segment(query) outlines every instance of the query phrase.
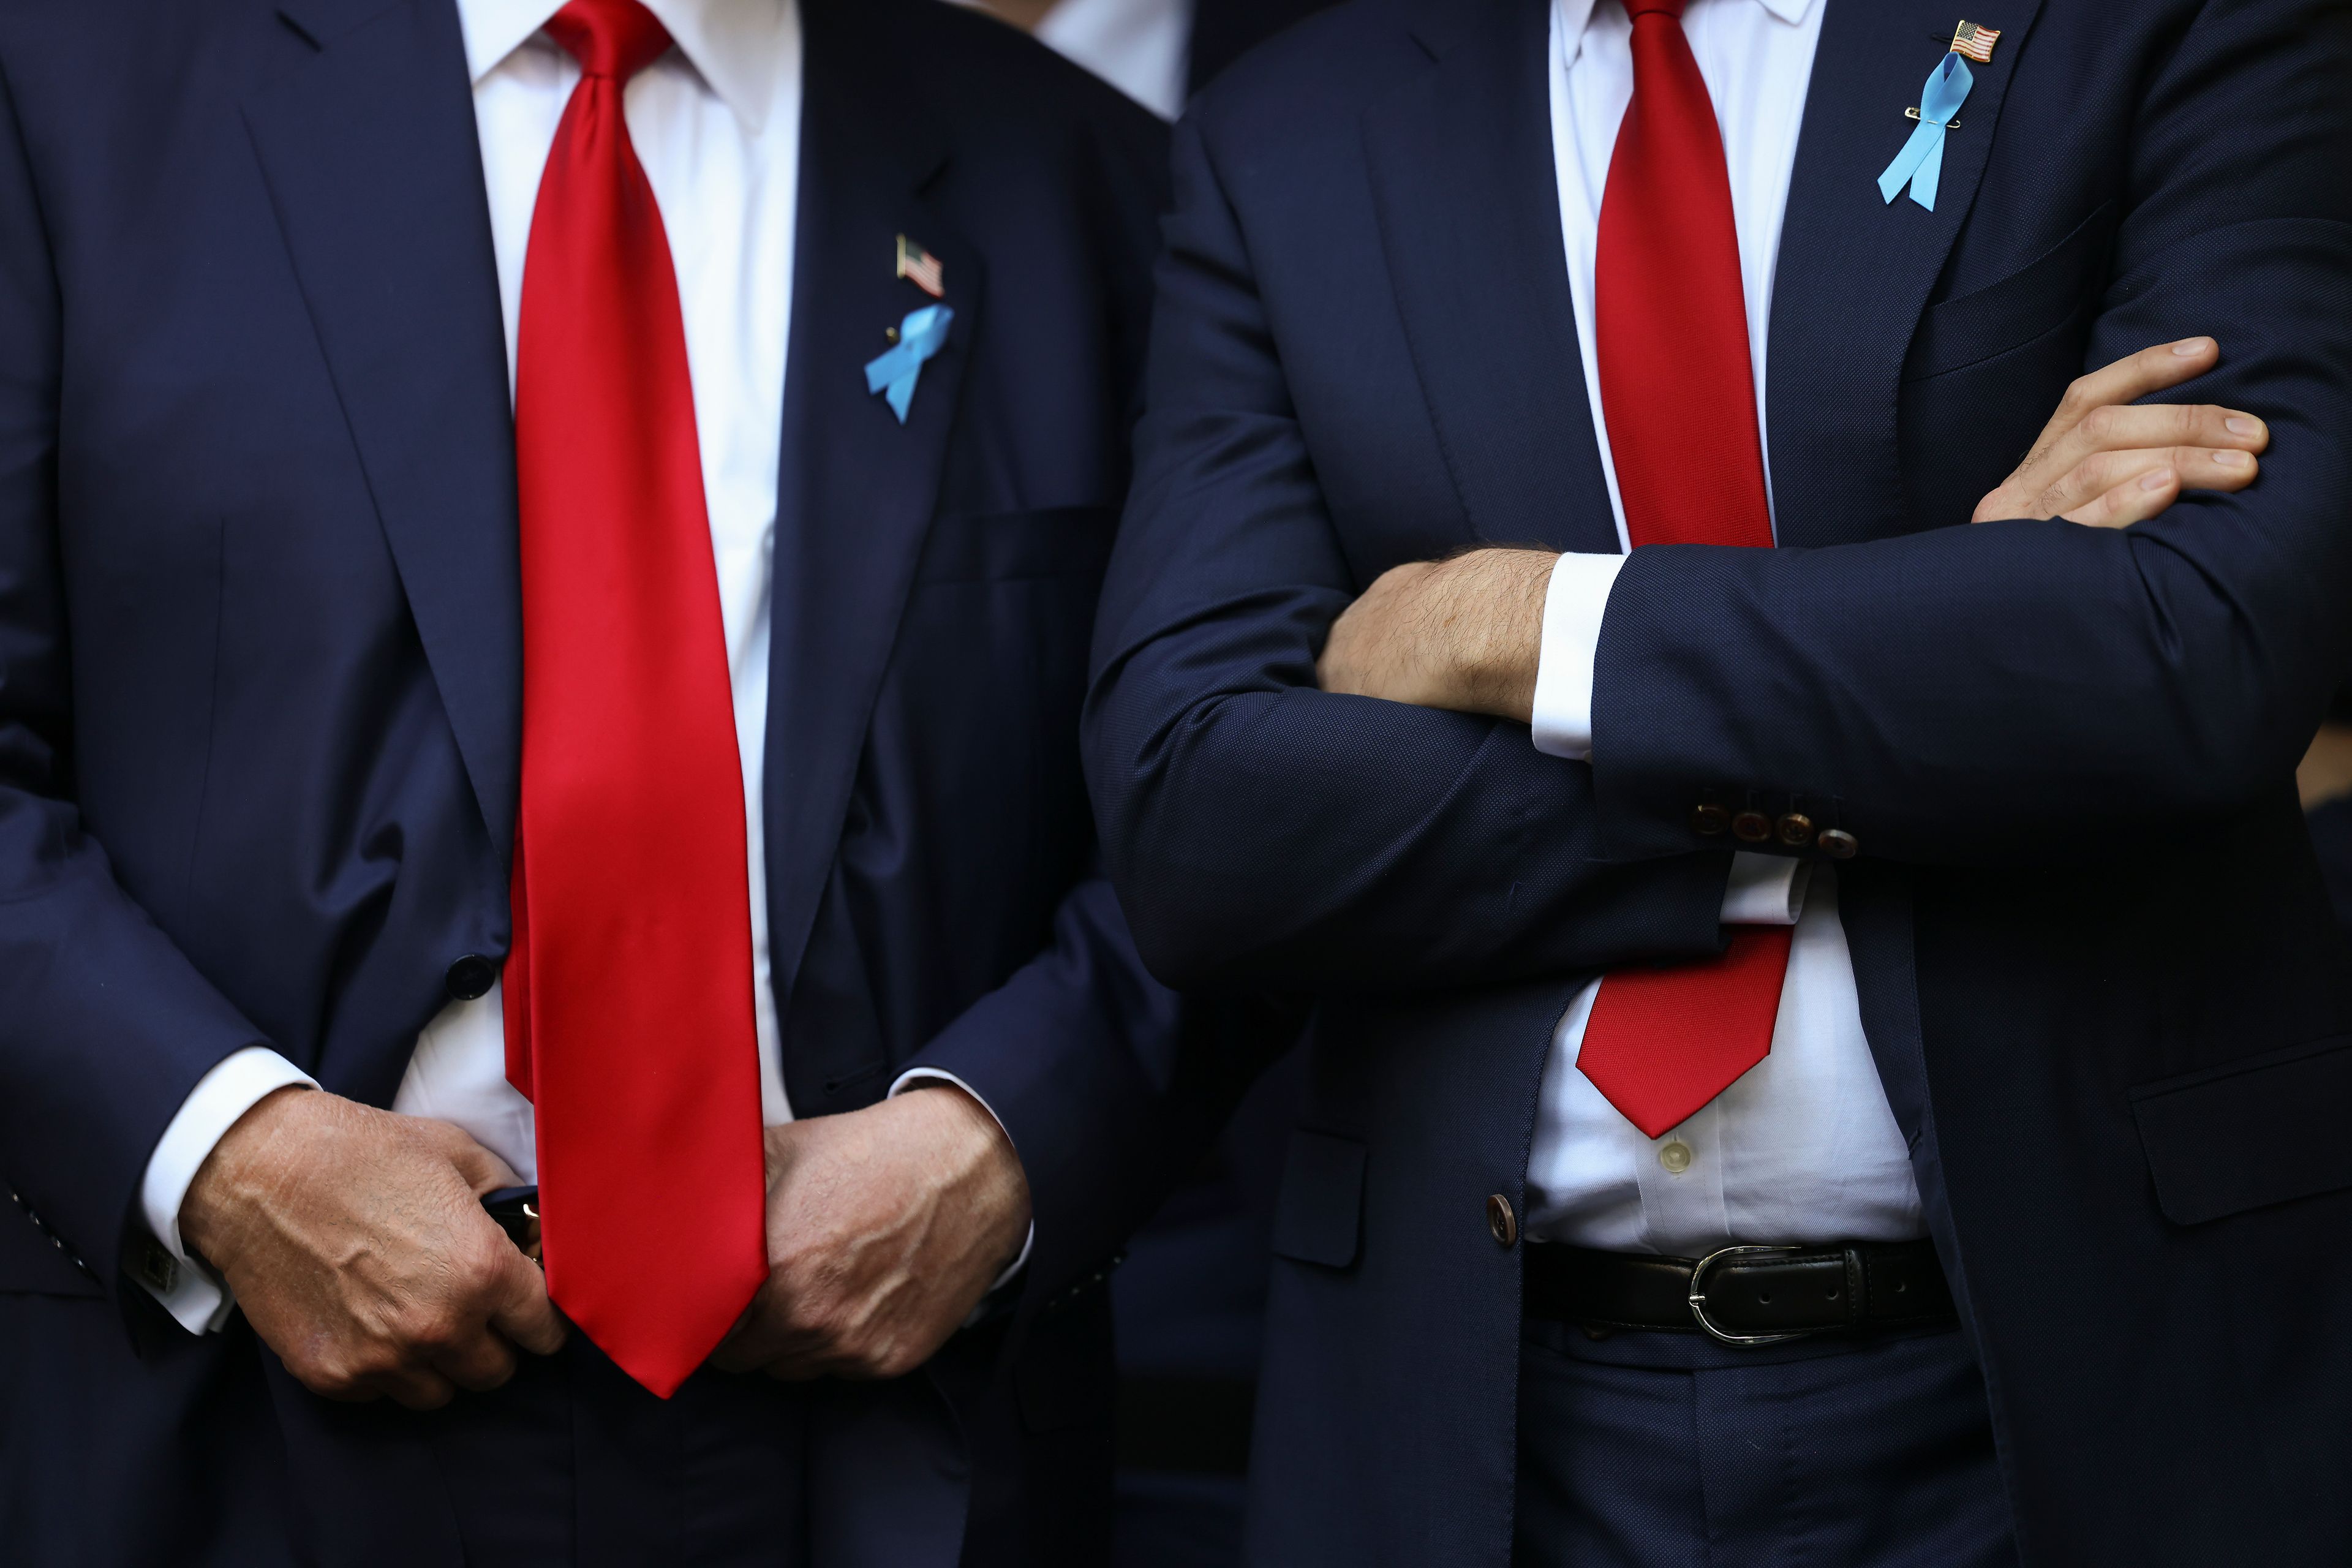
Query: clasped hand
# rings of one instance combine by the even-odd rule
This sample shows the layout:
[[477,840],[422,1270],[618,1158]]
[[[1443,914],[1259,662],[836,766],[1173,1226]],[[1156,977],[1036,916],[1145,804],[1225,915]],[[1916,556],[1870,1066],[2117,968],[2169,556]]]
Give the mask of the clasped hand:
[[[324,1397],[353,1402],[386,1397],[418,1410],[446,1405],[459,1390],[494,1389],[515,1374],[518,1352],[551,1355],[567,1337],[541,1271],[481,1209],[480,1196],[518,1181],[505,1163],[450,1124],[380,1110],[319,1090],[287,1089],[267,1098],[238,1121],[200,1169],[180,1210],[184,1240],[222,1274],[255,1330],[303,1385]],[[921,1364],[959,1328],[1019,1249],[1030,1219],[1027,1180],[1008,1139],[983,1106],[948,1086],[908,1094],[865,1110],[767,1130],[767,1237],[772,1275],[712,1363],[784,1378],[898,1376]]]
[[[2166,511],[2185,490],[2236,491],[2253,482],[2269,435],[2263,421],[2242,412],[2205,405],[2137,405],[2137,400],[2203,374],[2219,362],[2215,341],[2201,337],[2151,347],[2074,382],[2023,463],[1979,502],[1971,521],[2060,518],[2087,526],[2124,529]],[[1321,689],[1529,722],[1531,719],[1547,593],[1556,554],[1538,550],[1486,547],[1435,562],[1407,563],[1383,573],[1336,619],[1316,667]]]

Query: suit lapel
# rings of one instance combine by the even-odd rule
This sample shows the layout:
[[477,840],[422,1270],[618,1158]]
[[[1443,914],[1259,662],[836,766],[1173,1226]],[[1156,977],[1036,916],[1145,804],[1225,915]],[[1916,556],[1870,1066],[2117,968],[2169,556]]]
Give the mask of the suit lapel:
[[1549,6],[1541,0],[1452,0],[1429,7],[1413,36],[1433,64],[1365,114],[1363,134],[1383,247],[1410,346],[1471,531],[1484,542],[1541,543],[1559,550],[1614,553],[1619,548],[1593,433],[1566,266],[1549,122]]
[[[962,374],[982,329],[980,259],[922,195],[946,161],[945,142],[900,83],[885,76],[894,54],[852,4],[805,4],[806,50],[800,187],[774,572],[772,649],[764,796],[772,960],[780,1005],[785,1003],[836,852],[867,726],[938,496]],[[884,331],[931,299],[894,273],[896,237],[903,234],[941,258],[952,321],[946,345],[925,365],[905,425],[866,387],[863,366],[889,347]]]
[[1818,545],[1861,541],[1880,532],[1903,506],[1895,409],[1903,361],[1928,297],[1977,194],[2006,92],[2041,0],[1980,0],[2001,8],[1980,18],[2003,32],[1990,64],[1972,67],[1974,84],[1946,142],[1940,191],[1932,214],[1903,195],[1884,202],[1875,181],[1915,127],[1906,117],[1957,21],[1948,0],[1821,0],[1826,6],[1784,221],[1771,312],[1767,398],[1775,507],[1783,544]]
[[280,226],[439,691],[501,864],[512,846],[520,701],[520,622],[513,445],[496,267],[466,63],[454,5],[425,0],[289,0],[281,14],[319,52],[245,103],[246,120]]

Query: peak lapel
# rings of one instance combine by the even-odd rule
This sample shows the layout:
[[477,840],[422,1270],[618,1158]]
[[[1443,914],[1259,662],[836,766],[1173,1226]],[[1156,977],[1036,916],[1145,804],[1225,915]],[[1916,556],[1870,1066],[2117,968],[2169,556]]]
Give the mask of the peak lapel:
[[[854,4],[805,5],[806,66],[794,285],[780,477],[764,799],[772,962],[780,1005],[785,1003],[836,850],[866,728],[936,502],[964,368],[981,330],[981,260],[922,195],[945,163],[945,143],[905,84],[882,76],[895,55]],[[897,238],[903,234],[943,263],[944,304],[954,312],[945,345],[924,365],[906,423],[866,386],[864,366],[890,347],[884,331],[933,299],[896,274]]]
[[513,453],[501,311],[468,78],[455,8],[443,0],[301,0],[284,15],[320,51],[313,59],[247,101],[245,118],[307,304],[468,774],[501,860],[512,846],[520,699],[520,620]]
[[2041,0],[1979,0],[2006,8],[1979,17],[2003,34],[1990,64],[1971,66],[1975,82],[1945,143],[1940,190],[1932,214],[1903,195],[1885,203],[1875,180],[1915,128],[1903,110],[1918,105],[1921,86],[1940,58],[1934,39],[1951,37],[1957,19],[1947,0],[1821,0],[1826,6],[1787,206],[1771,310],[1768,396],[1775,509],[1783,544],[1814,546],[1873,537],[1902,506],[1895,409],[1903,361],[1927,299],[1975,199],[2016,60],[2026,46]]
[[1362,130],[1382,241],[1407,338],[1456,489],[1476,538],[1496,542],[1538,542],[1567,551],[1615,553],[1619,548],[1593,432],[1566,267],[1549,117],[1549,5],[1538,0],[1444,0],[1414,32],[1432,65],[1366,112]]

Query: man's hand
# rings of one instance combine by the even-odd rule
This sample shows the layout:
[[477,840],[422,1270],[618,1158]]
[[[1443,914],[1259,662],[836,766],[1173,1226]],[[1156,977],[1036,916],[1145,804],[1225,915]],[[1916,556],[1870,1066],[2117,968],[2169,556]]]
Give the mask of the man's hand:
[[2074,383],[2029,456],[2010,479],[1981,500],[1971,521],[2056,517],[2088,525],[2122,529],[2165,511],[2185,489],[2235,491],[2253,482],[2269,436],[2263,420],[2213,405],[2132,405],[2136,400],[2203,374],[2218,363],[2220,349],[2214,339],[2200,337],[2152,347],[2084,376]]
[[1557,554],[1538,550],[1492,548],[1474,551],[1440,562],[1406,563],[1385,572],[1336,620],[1317,665],[1318,683],[1324,690],[1528,721],[1532,710],[1547,592]]
[[2332,722],[2322,724],[2296,773],[2303,809],[2310,811],[2336,799],[2352,795],[2352,724]]
[[1027,1177],[1008,1139],[986,1108],[950,1084],[905,1093],[862,1110],[769,1128],[767,1227],[771,1278],[711,1362],[725,1371],[762,1371],[778,1378],[893,1378],[924,1363],[966,1320],[1020,1248],[1032,1215]]
[[224,1276],[256,1331],[307,1388],[329,1398],[360,1402],[385,1395],[417,1410],[446,1405],[457,1389],[488,1390],[514,1373],[516,1347],[548,1355],[562,1344],[566,1329],[549,1300],[543,1277],[480,1207],[479,1195],[518,1181],[505,1163],[452,1125],[375,1110],[321,1091],[289,1087],[262,1100],[233,1126],[198,1171],[180,1210],[184,1241]]

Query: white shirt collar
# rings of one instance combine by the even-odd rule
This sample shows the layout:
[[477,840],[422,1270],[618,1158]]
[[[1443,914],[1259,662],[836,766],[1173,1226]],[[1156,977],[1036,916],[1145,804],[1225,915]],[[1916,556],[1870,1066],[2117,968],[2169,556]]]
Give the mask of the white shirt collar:
[[[1557,0],[1569,59],[1573,60],[1580,48],[1581,39],[1599,0]],[[1780,21],[1792,26],[1801,22],[1816,0],[1753,0]]]
[[[644,0],[696,70],[751,132],[759,132],[774,100],[778,79],[789,63],[793,0]],[[478,83],[535,35],[562,5],[563,0],[457,0],[471,80]]]

